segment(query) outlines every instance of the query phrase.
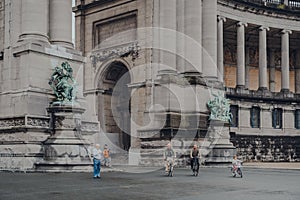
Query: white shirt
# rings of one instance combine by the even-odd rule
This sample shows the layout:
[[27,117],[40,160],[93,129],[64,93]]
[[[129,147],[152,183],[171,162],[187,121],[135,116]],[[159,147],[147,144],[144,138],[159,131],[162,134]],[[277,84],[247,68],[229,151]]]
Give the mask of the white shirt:
[[102,158],[102,151],[100,149],[94,148],[93,151],[93,157],[96,159],[101,160]]
[[241,167],[242,161],[237,159],[236,160],[232,160],[234,161],[232,162],[233,166]]

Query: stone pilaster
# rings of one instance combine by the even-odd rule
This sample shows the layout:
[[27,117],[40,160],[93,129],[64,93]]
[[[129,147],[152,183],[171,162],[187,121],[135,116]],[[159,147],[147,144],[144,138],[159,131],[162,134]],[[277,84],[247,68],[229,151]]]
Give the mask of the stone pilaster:
[[295,74],[295,92],[296,94],[300,94],[300,50],[297,50],[296,59]]
[[218,44],[217,53],[218,58],[217,56],[218,63],[217,61],[218,70],[219,74],[218,73],[218,78],[220,82],[223,82],[224,78],[224,43],[223,38],[224,40],[223,27],[223,23],[226,22],[226,18],[221,16],[218,16],[218,29],[217,40]]
[[40,40],[48,42],[48,35],[47,37],[49,26],[48,28],[49,14],[48,12],[49,8],[49,1],[47,0],[41,0],[37,1],[33,0],[22,0],[21,9],[21,34],[19,38],[21,41],[24,40],[30,39],[35,40]]
[[259,29],[259,90],[266,90],[267,88],[267,31],[269,31],[269,29],[270,28],[261,26]]
[[249,89],[250,85],[249,80],[250,79],[249,75],[249,71],[250,65],[249,67],[250,59],[250,49],[248,46],[246,49],[245,62],[246,62],[245,73],[245,88],[248,89]]
[[60,45],[66,47],[73,48],[72,37],[72,0],[50,0],[50,40],[52,44],[55,44]]
[[282,30],[281,35],[281,91],[284,92],[288,92],[290,91],[289,80],[289,34],[293,33],[289,30]]
[[269,89],[271,92],[275,92],[276,86],[275,77],[276,73],[275,62],[275,54],[274,50],[271,49],[269,52],[270,52],[270,60],[269,71],[270,69],[269,76]]
[[203,48],[202,57],[202,69],[204,77],[205,77],[209,80],[217,80],[217,0],[204,0],[202,3],[202,44]]
[[247,27],[247,23],[246,23],[241,22],[237,23],[237,76],[236,81],[237,79],[237,87],[239,87],[244,88],[245,86],[245,27]]

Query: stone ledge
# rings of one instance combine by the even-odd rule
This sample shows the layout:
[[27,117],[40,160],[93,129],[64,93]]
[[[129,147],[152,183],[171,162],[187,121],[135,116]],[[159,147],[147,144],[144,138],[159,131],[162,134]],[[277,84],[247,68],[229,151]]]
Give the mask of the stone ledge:
[[271,92],[251,90],[246,89],[232,88],[226,88],[226,96],[231,99],[236,99],[241,100],[243,99],[253,101],[259,101],[259,102],[263,101],[272,102],[289,103],[293,102],[294,103],[300,103],[300,95],[289,92]]
[[47,43],[38,41],[31,40],[33,41],[21,42],[17,43],[18,46],[13,47],[13,55],[16,57],[20,56],[23,54],[27,54],[30,52],[34,52],[46,55],[48,55],[65,59],[70,59],[74,61],[82,63],[84,62],[84,58],[78,51],[74,49],[70,49],[62,47],[55,45],[51,45]]
[[[237,9],[254,13],[262,13],[265,15],[274,17],[274,14],[277,18],[280,15],[286,15],[286,18],[289,18],[294,19],[295,16],[300,17],[300,9],[293,9],[293,7],[286,6],[285,4],[283,8],[281,8],[282,4],[278,4],[277,6],[273,4],[266,2],[264,3],[268,3],[266,5],[260,4],[256,2],[252,1],[236,0],[232,1],[224,0],[218,0],[218,3],[224,5]],[[260,12],[263,11],[265,12]]]

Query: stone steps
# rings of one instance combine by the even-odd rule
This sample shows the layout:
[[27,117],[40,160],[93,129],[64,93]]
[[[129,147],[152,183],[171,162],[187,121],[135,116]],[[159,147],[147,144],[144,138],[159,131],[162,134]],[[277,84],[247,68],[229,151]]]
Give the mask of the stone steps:
[[[141,158],[139,164],[143,166],[157,166],[164,167],[163,153],[166,147],[166,146],[170,141],[168,140],[152,140],[152,141],[148,139],[141,142],[141,146],[142,148],[140,151]],[[210,143],[206,140],[203,138],[197,139],[183,138],[177,139],[177,138],[171,141],[171,142],[173,148],[176,153],[176,166],[181,167],[185,167],[189,165],[190,159],[190,151],[194,144],[197,144],[200,148],[201,146],[200,152],[206,152],[206,151],[209,147]]]

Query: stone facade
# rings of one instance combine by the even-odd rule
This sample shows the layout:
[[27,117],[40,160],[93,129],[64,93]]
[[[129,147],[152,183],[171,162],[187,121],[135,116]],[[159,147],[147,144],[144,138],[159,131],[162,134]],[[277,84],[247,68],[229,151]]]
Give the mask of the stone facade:
[[[51,115],[46,111],[54,96],[48,84],[53,68],[67,60],[73,68],[79,88],[77,100],[85,111],[82,113],[80,134],[87,143],[93,143],[108,144],[113,153],[128,156],[129,164],[140,165],[161,165],[163,161],[161,155],[165,145],[171,141],[178,154],[180,164],[185,165],[188,159],[188,150],[195,143],[200,145],[204,159],[212,161],[221,155],[223,160],[229,161],[234,152],[228,137],[216,137],[207,104],[214,93],[221,93],[231,100],[231,104],[235,109],[234,117],[235,124],[219,126],[224,135],[230,133],[238,154],[247,160],[278,161],[299,161],[298,140],[299,128],[300,112],[299,102],[300,84],[299,50],[300,14],[295,5],[288,5],[258,4],[258,1],[220,0],[77,0],[73,10],[75,14],[76,44],[72,45],[71,12],[71,0],[42,0],[38,1],[24,0],[0,0],[0,138],[0,169],[35,170],[37,166],[45,161],[45,146],[58,145],[44,142],[53,139]],[[217,148],[227,146],[231,151],[215,151]],[[86,143],[77,141],[82,148]]]
[[[113,91],[118,78],[108,81],[108,74],[113,72],[122,75],[129,71],[130,77],[129,90],[131,94],[130,111],[131,120],[130,124],[131,144],[130,151],[139,152],[135,164],[154,164],[154,160],[158,160],[164,145],[171,140],[184,161],[186,151],[194,141],[203,147],[203,153],[208,146],[206,139],[209,126],[207,102],[211,97],[207,90],[212,84],[214,89],[222,89],[223,84],[226,88],[226,94],[233,106],[237,106],[237,127],[231,126],[229,131],[237,138],[279,136],[288,135],[292,137],[297,136],[300,130],[295,128],[295,112],[298,108],[299,101],[297,87],[297,68],[300,22],[299,13],[295,8],[282,10],[275,3],[266,5],[236,1],[191,1],[187,2],[172,0],[161,1],[157,0],[146,1],[142,0],[130,1],[122,0],[118,1],[78,1],[74,9],[76,16],[76,48],[84,52],[85,56],[92,58],[91,64],[85,64],[85,94],[89,102],[97,108],[90,108],[98,118],[105,138],[122,148],[123,133],[117,121],[125,117],[113,115]],[[260,108],[260,128],[251,128],[251,110],[252,106]],[[281,129],[273,128],[272,115],[274,108],[282,108]],[[138,44],[137,51],[126,51],[129,42]],[[177,33],[158,31],[144,27],[156,27],[160,30],[165,29],[172,30]],[[204,49],[190,48],[195,42],[202,45]],[[241,151],[238,138],[234,143],[238,148],[238,153]],[[292,30],[282,37],[281,30]],[[189,36],[193,41],[185,38],[180,34]],[[282,63],[288,63],[288,71]],[[260,49],[266,47],[266,54]],[[158,103],[162,108],[152,106]],[[260,30],[264,30],[266,34],[260,34]],[[290,42],[285,43],[287,35]],[[216,79],[220,80],[221,84],[217,84]],[[288,53],[283,45],[287,45]],[[120,71],[113,70],[117,66]],[[161,49],[167,49],[170,54]],[[103,41],[102,37],[108,40]]]
[[[52,135],[51,126],[51,116],[47,109],[54,98],[54,95],[48,83],[54,68],[63,62],[68,61],[72,67],[79,87],[77,101],[84,106],[84,101],[82,91],[83,79],[81,70],[84,59],[81,53],[73,48],[71,24],[72,20],[72,4],[71,0],[65,1],[52,1],[44,0],[38,1],[24,0],[18,1],[6,0],[0,2],[0,15],[1,39],[0,46],[3,57],[0,61],[1,73],[0,80],[1,84],[0,91],[0,135],[1,139],[0,146],[0,170],[36,170],[36,164],[42,161],[45,157],[45,150],[44,142]],[[88,125],[83,135],[87,135],[93,142],[94,138],[88,135],[95,134],[94,126],[89,130]],[[85,120],[86,124],[93,123],[92,118]]]

